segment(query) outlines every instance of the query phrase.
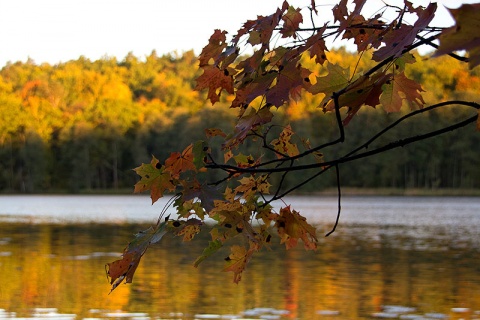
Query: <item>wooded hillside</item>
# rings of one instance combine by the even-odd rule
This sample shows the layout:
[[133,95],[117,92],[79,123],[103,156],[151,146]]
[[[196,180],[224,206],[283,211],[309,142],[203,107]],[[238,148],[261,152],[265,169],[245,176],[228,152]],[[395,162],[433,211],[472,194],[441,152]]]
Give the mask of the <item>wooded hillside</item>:
[[[132,188],[138,178],[132,169],[140,163],[148,163],[152,155],[162,160],[169,156],[171,150],[179,150],[198,138],[201,128],[225,128],[234,121],[235,113],[219,106],[211,107],[205,95],[194,91],[195,77],[199,75],[197,58],[193,52],[160,56],[153,52],[148,57],[139,58],[130,54],[121,61],[107,57],[94,62],[84,58],[56,65],[37,64],[32,61],[7,64],[0,72],[0,142],[0,192],[78,192],[86,190]],[[442,136],[374,157],[351,169],[346,166],[342,169],[343,187],[448,188],[480,188],[480,171],[475,152],[480,144],[480,137],[471,126]],[[406,67],[406,74],[423,85],[426,105],[449,99],[479,100],[480,69],[468,70],[468,66],[448,57],[431,59],[416,55],[417,63]],[[334,114],[326,114],[318,107],[320,100],[304,92],[299,101],[277,111],[274,116],[291,124],[297,134],[310,138],[315,143],[329,140],[334,133]],[[351,144],[329,150],[328,156],[335,157],[362,141],[402,115],[365,107],[345,129]],[[396,139],[423,128],[428,131],[463,118],[467,110],[450,108],[422,114],[413,118],[392,133]],[[340,61],[354,68],[366,69],[372,65],[366,54],[358,64],[357,58],[343,49],[326,53],[330,62]],[[312,182],[305,191],[319,190],[336,185],[335,178]],[[247,146],[241,151],[246,155],[253,151]],[[223,102],[224,107],[231,97],[226,96]]]

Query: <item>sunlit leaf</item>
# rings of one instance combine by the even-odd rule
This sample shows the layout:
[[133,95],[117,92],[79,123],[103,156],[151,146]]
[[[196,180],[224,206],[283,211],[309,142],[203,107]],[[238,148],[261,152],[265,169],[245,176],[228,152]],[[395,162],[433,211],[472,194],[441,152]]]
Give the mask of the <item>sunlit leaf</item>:
[[134,192],[137,193],[145,191],[150,190],[151,194],[152,204],[156,202],[160,198],[163,196],[164,192],[169,191],[174,191],[176,187],[174,183],[173,177],[169,171],[165,170],[165,166],[161,165],[158,159],[153,156],[150,164],[144,164],[134,169],[137,174],[141,176],[141,180],[135,184]]
[[165,170],[171,172],[173,178],[179,178],[180,173],[191,170],[197,169],[193,162],[194,158],[192,150],[193,150],[193,145],[191,144],[185,148],[182,153],[177,152],[171,153],[170,157],[166,159],[165,164]]
[[226,69],[222,70],[215,66],[208,65],[203,67],[203,74],[197,78],[197,84],[195,90],[200,91],[204,89],[208,89],[208,93],[207,96],[210,100],[213,105],[220,100],[220,96],[222,91],[224,90],[231,94],[235,93],[234,92],[233,85],[233,80],[232,76],[227,73]]

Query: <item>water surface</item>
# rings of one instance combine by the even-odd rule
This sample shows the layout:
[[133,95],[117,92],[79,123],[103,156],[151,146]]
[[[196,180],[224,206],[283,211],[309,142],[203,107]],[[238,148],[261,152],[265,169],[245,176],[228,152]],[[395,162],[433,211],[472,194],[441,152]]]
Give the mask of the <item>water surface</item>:
[[177,238],[167,237],[148,251],[137,270],[133,284],[122,285],[110,294],[104,268],[105,263],[115,260],[134,233],[144,229],[156,220],[163,204],[151,206],[149,197],[140,196],[0,196],[0,274],[4,277],[0,289],[0,318],[60,318],[203,319],[207,318],[250,319],[368,319],[384,318],[405,319],[480,319],[480,199],[464,197],[452,198],[417,197],[347,197],[343,199],[340,225],[335,233],[327,238],[322,237],[333,225],[337,211],[335,197],[293,197],[286,200],[318,225],[320,244],[317,252],[306,252],[301,248],[287,251],[278,243],[254,256],[239,285],[232,283],[232,274],[221,272],[227,251],[222,251],[196,268],[191,265],[209,241],[208,233],[201,233],[198,240],[187,244]]

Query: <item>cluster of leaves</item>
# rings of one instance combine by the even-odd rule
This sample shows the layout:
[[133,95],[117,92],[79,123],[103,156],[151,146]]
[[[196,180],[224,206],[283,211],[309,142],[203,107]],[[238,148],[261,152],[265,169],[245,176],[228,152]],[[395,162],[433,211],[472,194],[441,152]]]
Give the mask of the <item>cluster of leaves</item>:
[[[316,229],[298,212],[285,203],[278,211],[270,204],[333,168],[337,177],[340,202],[340,164],[366,157],[455,129],[476,121],[479,128],[477,112],[470,118],[442,129],[392,142],[376,149],[364,151],[375,140],[393,127],[418,113],[455,104],[480,109],[477,103],[458,101],[443,102],[426,108],[421,85],[406,76],[405,69],[417,60],[411,51],[421,45],[438,47],[437,55],[450,54],[455,58],[470,62],[472,68],[479,64],[479,42],[473,28],[478,22],[480,5],[465,5],[451,12],[456,21],[456,27],[445,29],[428,27],[438,6],[433,2],[426,7],[417,7],[405,0],[401,8],[387,5],[384,9],[396,12],[396,17],[389,22],[385,21],[382,14],[367,18],[362,15],[362,9],[367,0],[354,0],[350,11],[347,0],[341,0],[333,9],[334,25],[326,24],[316,28],[314,17],[319,16],[313,0],[310,8],[311,26],[303,29],[304,17],[301,9],[293,7],[286,2],[271,15],[247,21],[229,41],[225,31],[215,30],[199,58],[199,65],[203,73],[198,77],[196,89],[209,91],[207,95],[212,104],[217,103],[225,92],[233,96],[230,107],[238,110],[238,118],[231,133],[226,133],[218,129],[205,129],[205,139],[189,146],[181,153],[173,153],[163,164],[153,157],[151,164],[143,164],[135,170],[142,178],[135,186],[135,192],[150,190],[153,203],[167,192],[176,193],[171,203],[178,213],[178,219],[157,224],[145,241],[138,243],[139,235],[125,250],[122,261],[109,264],[108,274],[114,289],[124,278],[130,282],[140,258],[161,227],[190,241],[208,218],[212,220],[211,241],[194,264],[196,266],[236,236],[243,238],[243,245],[233,245],[224,270],[234,272],[234,282],[240,281],[242,273],[254,253],[270,243],[274,230],[288,249],[295,247],[300,239],[307,250],[315,250],[317,243]],[[280,108],[290,101],[298,99],[306,93],[323,97],[317,108],[336,114],[339,138],[322,145],[312,146],[309,140],[297,137],[290,125],[280,128],[274,124],[272,108]],[[322,149],[345,141],[344,128],[364,106],[383,108],[387,112],[398,112],[406,104],[412,112],[386,128],[364,144],[339,158],[328,160]],[[362,73],[328,61],[327,38],[354,40],[359,56],[370,50],[376,66]],[[302,183],[283,191],[283,182],[289,173],[311,170]],[[246,142],[258,144],[259,154],[245,156],[240,149]],[[207,173],[211,170],[223,170],[226,177],[217,181],[209,181]],[[253,48],[253,54],[241,56],[241,46]],[[469,58],[457,56],[453,50],[468,50]],[[297,165],[297,159],[310,159],[311,164]],[[218,159],[212,149],[220,149],[224,156]],[[323,73],[318,74],[311,64],[322,67]],[[278,175],[277,183],[273,187],[270,182]],[[413,23],[406,23],[407,17],[415,19]],[[439,47],[432,41],[440,39]]]

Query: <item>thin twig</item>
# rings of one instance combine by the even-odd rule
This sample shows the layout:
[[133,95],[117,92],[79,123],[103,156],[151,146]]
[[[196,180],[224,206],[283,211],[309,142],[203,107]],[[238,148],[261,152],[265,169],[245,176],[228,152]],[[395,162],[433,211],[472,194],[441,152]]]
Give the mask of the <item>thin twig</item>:
[[335,223],[331,231],[326,234],[325,237],[327,237],[333,233],[338,225],[340,217],[341,209],[341,187],[339,170],[339,166],[337,165],[335,165],[336,177],[337,186],[338,200],[338,210]]

